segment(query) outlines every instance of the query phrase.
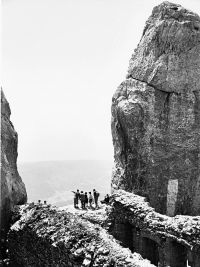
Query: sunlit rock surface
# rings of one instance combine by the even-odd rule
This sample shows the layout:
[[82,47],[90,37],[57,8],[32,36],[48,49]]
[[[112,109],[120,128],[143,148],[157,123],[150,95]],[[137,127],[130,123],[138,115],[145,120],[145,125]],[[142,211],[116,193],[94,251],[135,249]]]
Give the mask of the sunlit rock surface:
[[[18,220],[11,228],[8,235],[8,244],[9,258],[11,266],[19,267],[34,266],[47,266],[98,267],[128,266],[129,267],[154,267],[149,261],[144,259],[137,253],[133,253],[127,248],[122,247],[117,240],[108,234],[107,230],[102,228],[100,224],[106,224],[107,217],[104,210],[90,211],[87,212],[74,210],[73,208],[65,209],[60,209],[48,205],[28,204],[20,207],[19,214],[16,210],[15,216],[19,216]],[[87,220],[86,212],[91,217],[95,217]]]
[[200,216],[196,216],[176,215],[175,217],[171,217],[155,212],[154,208],[151,207],[145,198],[122,190],[118,190],[113,194],[112,199],[113,204],[109,214],[110,224],[111,222],[110,231],[115,237],[122,242],[123,245],[130,248],[134,252],[140,253],[142,257],[148,259],[156,266],[164,267],[168,266],[179,267],[185,267],[189,266],[198,267],[200,266]]
[[16,132],[10,119],[10,115],[11,113],[10,109],[9,104],[6,99],[2,90],[1,91],[1,172],[0,209],[0,227],[2,238],[4,234],[8,229],[10,221],[11,211],[15,204],[23,204],[27,201],[27,196],[24,183],[22,181],[17,169],[17,149],[18,137]]
[[147,197],[151,204],[158,212],[172,216],[177,214],[200,215],[200,105],[200,17],[176,4],[165,2],[154,8],[151,16],[147,21],[141,40],[130,61],[127,78],[118,88],[113,97],[112,104],[112,130],[115,158],[115,163],[112,180],[112,189],[123,189]]

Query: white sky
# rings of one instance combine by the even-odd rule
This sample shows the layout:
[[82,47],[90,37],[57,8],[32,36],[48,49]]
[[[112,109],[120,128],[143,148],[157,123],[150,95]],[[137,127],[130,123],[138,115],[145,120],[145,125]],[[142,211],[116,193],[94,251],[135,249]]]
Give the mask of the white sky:
[[[19,136],[18,161],[64,160],[73,159],[113,159],[113,150],[110,123],[111,116],[110,112],[112,96],[117,87],[125,78],[129,60],[140,39],[146,19],[150,16],[153,7],[163,1],[157,0],[2,0],[2,42],[2,50],[3,86],[4,92],[10,104],[12,113],[11,119]],[[176,2],[193,11],[200,14],[200,0],[180,0],[170,2]]]

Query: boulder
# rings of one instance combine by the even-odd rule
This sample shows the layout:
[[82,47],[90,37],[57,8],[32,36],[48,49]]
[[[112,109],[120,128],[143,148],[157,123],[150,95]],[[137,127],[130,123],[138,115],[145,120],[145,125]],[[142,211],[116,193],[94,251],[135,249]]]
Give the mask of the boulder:
[[178,5],[167,2],[164,2],[154,8],[152,14],[147,21],[140,41],[130,61],[127,77],[116,90],[112,100],[112,131],[115,161],[112,179],[112,189],[123,189],[145,197],[158,212],[172,216],[177,214],[192,215],[200,215],[200,78],[200,16]]

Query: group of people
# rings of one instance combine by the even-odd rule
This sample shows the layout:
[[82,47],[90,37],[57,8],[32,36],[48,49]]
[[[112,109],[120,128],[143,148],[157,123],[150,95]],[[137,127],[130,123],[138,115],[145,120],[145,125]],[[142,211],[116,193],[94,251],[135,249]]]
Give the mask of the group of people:
[[[90,191],[89,193],[81,191],[81,193],[78,188],[77,191],[72,191],[74,194],[74,208],[79,208],[79,202],[80,200],[82,210],[83,209],[85,209],[89,207],[89,208],[93,208],[92,204],[94,203],[95,204],[95,208],[97,208],[99,207],[98,203],[100,194],[96,189],[93,189],[93,195]],[[105,200],[101,201],[102,205],[103,203],[108,204],[110,199],[109,195],[107,194],[104,199]]]
[[74,208],[78,208],[79,201],[80,201],[82,210],[83,209],[86,209],[88,207],[92,208],[92,204],[94,201],[95,205],[95,208],[98,208],[98,201],[100,194],[94,188],[93,191],[93,195],[90,191],[89,193],[81,191],[81,193],[77,188],[77,191],[72,191],[74,194]]

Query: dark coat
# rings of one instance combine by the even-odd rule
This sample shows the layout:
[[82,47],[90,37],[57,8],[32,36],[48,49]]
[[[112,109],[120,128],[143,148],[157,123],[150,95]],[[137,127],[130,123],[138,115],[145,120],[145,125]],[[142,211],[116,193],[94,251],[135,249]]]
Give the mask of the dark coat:
[[85,202],[85,194],[81,193],[80,194],[80,198],[81,202]]

